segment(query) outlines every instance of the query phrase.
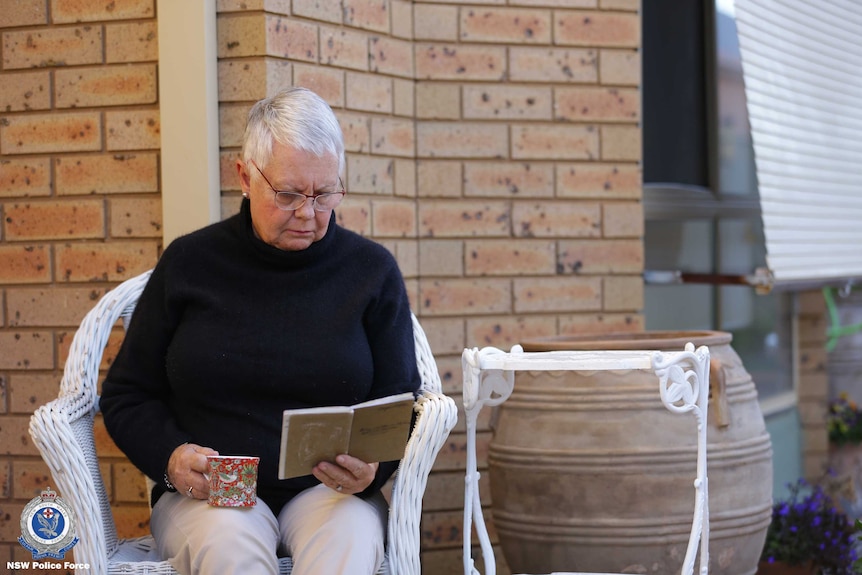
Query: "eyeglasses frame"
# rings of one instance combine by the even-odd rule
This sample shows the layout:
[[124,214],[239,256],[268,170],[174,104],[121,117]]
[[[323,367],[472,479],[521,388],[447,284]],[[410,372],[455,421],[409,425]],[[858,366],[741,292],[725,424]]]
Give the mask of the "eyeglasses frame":
[[[274,202],[277,208],[283,211],[296,211],[302,208],[310,198],[312,203],[312,207],[315,212],[323,212],[330,211],[335,208],[317,209],[316,204],[317,198],[325,195],[334,194],[341,194],[342,199],[347,192],[342,179],[338,175],[338,183],[341,189],[337,191],[310,195],[295,191],[286,191],[276,189],[271,183],[256,162],[252,159],[250,161],[255,167],[275,194],[274,198]],[[298,196],[305,196],[303,202],[295,208],[283,208],[279,206],[277,200],[278,194],[288,194]]]

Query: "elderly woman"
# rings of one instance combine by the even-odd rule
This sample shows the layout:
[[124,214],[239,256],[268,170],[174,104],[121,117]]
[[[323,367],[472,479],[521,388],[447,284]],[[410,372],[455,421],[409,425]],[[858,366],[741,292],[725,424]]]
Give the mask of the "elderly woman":
[[[348,404],[419,389],[410,312],[402,276],[391,254],[384,247],[336,225],[334,211],[343,199],[344,144],[340,127],[330,107],[311,91],[295,87],[256,103],[249,113],[241,160],[236,165],[244,197],[239,214],[175,240],[164,251],[138,304],[122,346],[104,382],[101,407],[110,436],[136,466],[153,479],[151,528],[161,554],[182,574],[277,573],[277,555],[291,554],[296,575],[373,574],[382,562],[387,508],[380,489],[397,467],[397,462],[366,462],[344,454],[332,463],[320,462],[309,476],[286,480],[276,479],[283,409]],[[207,454],[260,456],[257,506],[243,509],[208,506]]]

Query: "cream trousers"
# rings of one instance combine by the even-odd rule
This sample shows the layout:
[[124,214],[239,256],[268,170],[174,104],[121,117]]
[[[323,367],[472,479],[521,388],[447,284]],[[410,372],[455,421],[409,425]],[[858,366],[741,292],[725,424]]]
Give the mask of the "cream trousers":
[[152,511],[151,528],[161,557],[169,562],[181,575],[213,575],[217,574],[274,575],[278,573],[277,556],[290,555],[294,560],[293,575],[373,575],[382,563],[388,510],[385,499],[379,493],[367,500],[339,493],[323,485],[318,485],[303,492],[288,503],[276,518],[262,499],[252,508],[219,508],[208,505],[206,501],[188,498],[178,493],[167,493],[161,496]]

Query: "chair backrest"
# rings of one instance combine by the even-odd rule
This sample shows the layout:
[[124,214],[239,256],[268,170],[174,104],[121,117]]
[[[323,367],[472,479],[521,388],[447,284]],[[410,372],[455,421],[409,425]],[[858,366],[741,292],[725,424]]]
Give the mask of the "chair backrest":
[[[95,572],[103,572],[102,564],[118,545],[116,529],[101,474],[93,436],[93,421],[98,408],[97,389],[100,365],[106,343],[118,319],[128,320],[150,275],[149,271],[124,282],[103,296],[92,310],[86,314],[73,339],[65,366],[58,399],[36,410],[31,419],[30,434],[54,473],[54,479],[64,498],[69,499],[73,508],[90,510],[91,517],[78,517],[77,527],[80,539],[75,551],[76,559],[90,563]],[[62,454],[62,464],[55,454]],[[52,458],[58,459],[52,465]]]
[[697,455],[693,519],[682,569],[682,575],[692,575],[697,554],[700,547],[700,573],[705,574],[709,563],[709,519],[706,458],[707,454],[707,405],[709,393],[709,350],[704,345],[696,350],[692,344],[687,344],[685,350],[678,352],[638,351],[572,351],[526,352],[518,345],[508,353],[493,347],[465,349],[462,355],[463,381],[463,397],[467,428],[467,459],[463,537],[463,563],[465,575],[478,575],[472,559],[472,531],[474,527],[482,549],[486,575],[493,575],[496,571],[494,553],[484,521],[479,494],[476,442],[478,412],[485,406],[500,406],[513,392],[515,371],[572,371],[590,372],[606,370],[651,370],[657,375],[657,394],[665,408],[676,414],[690,413],[696,417]]

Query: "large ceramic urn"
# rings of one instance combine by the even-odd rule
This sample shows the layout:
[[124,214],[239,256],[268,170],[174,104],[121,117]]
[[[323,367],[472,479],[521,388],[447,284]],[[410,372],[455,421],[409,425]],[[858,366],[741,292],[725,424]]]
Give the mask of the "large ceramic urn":
[[[517,372],[512,396],[499,407],[489,448],[489,472],[494,523],[504,555],[513,573],[548,573],[561,571],[672,574],[680,571],[692,525],[697,452],[695,418],[671,413],[661,404],[658,377],[649,370],[596,372]],[[682,350],[687,342],[709,346],[711,357],[708,427],[708,467],[711,575],[755,575],[772,512],[772,451],[753,381],[732,347],[730,333],[699,330],[695,332],[653,332],[545,339],[523,342],[524,351],[575,350]]]

